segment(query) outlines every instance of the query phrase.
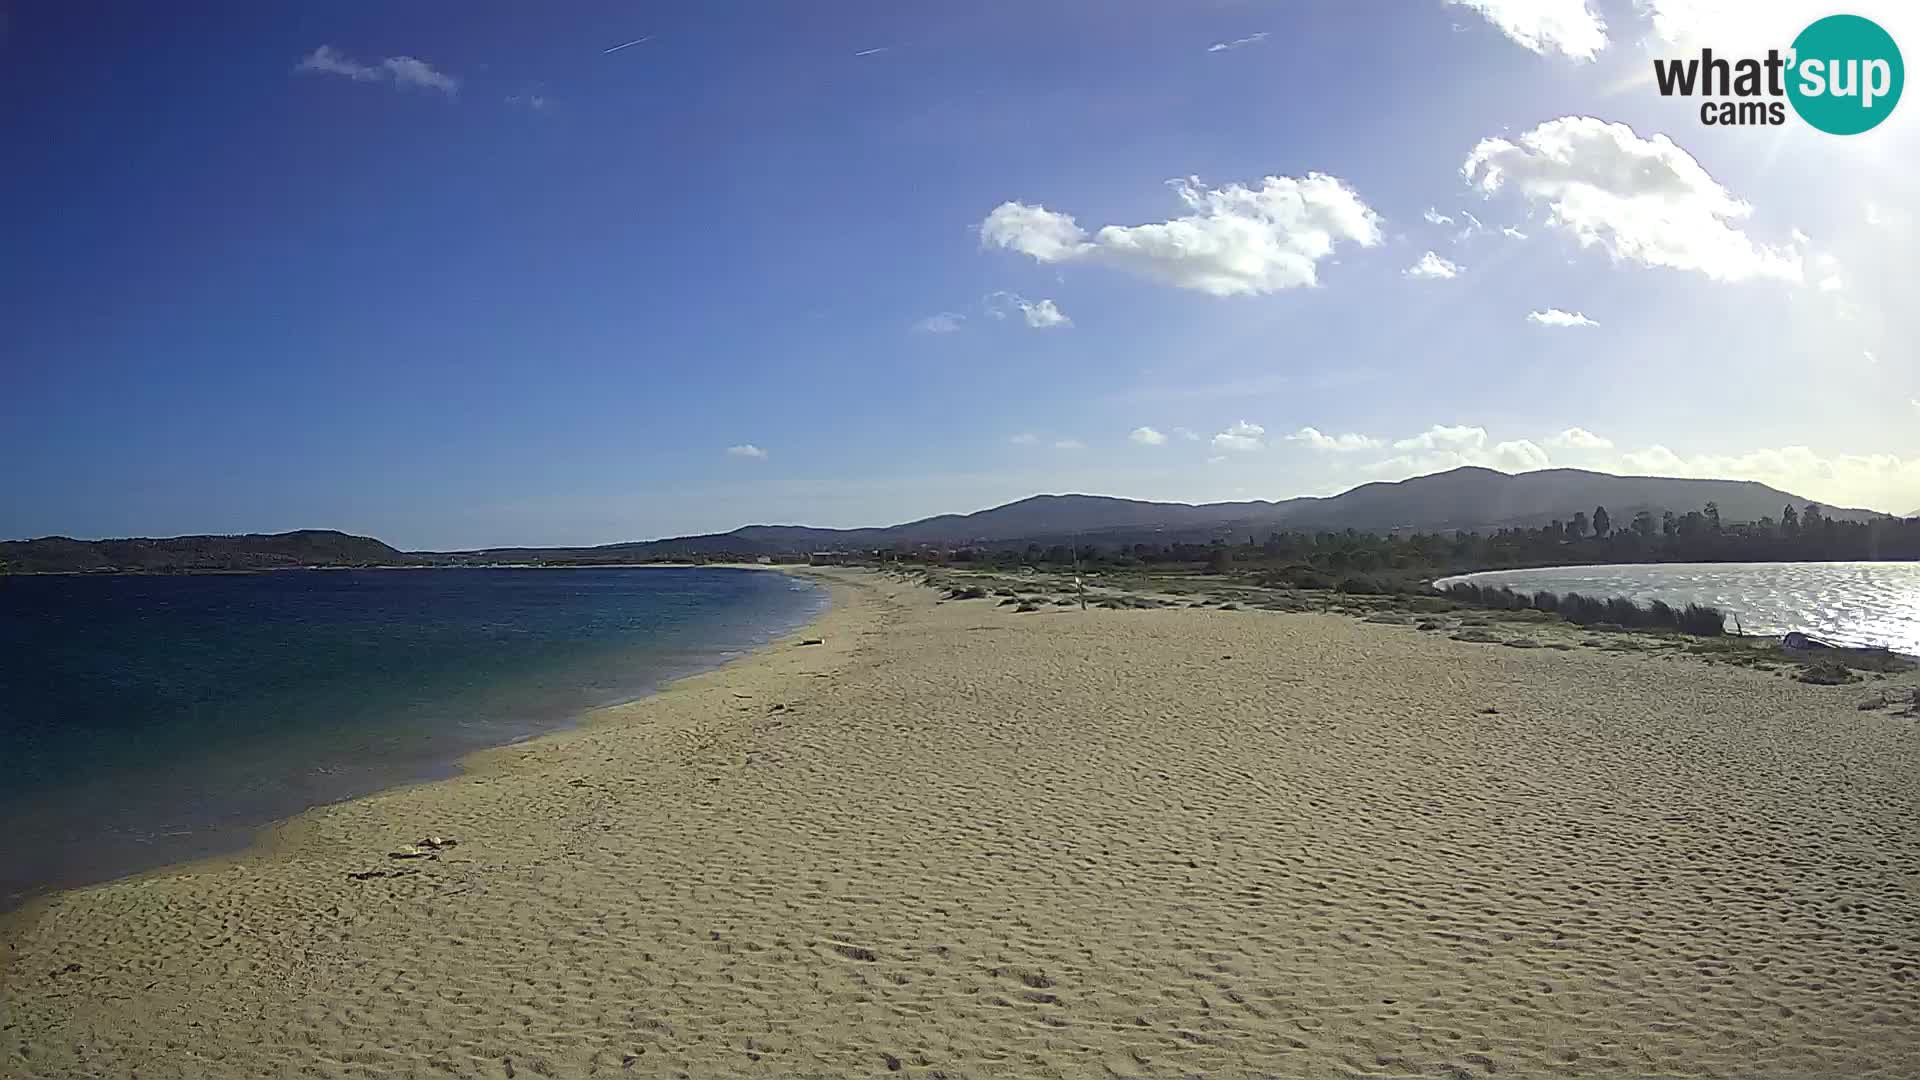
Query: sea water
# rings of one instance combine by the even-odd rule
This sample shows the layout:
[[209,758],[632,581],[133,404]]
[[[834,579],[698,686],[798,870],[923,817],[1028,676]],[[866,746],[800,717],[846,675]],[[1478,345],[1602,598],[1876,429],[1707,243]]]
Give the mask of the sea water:
[[675,678],[707,669],[803,625],[825,606],[823,589],[784,574],[751,569],[637,568],[317,570],[228,575],[0,577],[0,909],[46,888],[74,886],[242,846],[258,826],[317,805],[404,783],[451,775],[461,755],[554,730],[592,709],[636,699]]

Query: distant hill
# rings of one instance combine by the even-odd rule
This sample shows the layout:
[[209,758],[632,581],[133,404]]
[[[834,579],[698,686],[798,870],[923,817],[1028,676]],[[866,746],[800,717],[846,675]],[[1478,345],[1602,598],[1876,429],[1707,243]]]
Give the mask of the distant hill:
[[[374,539],[332,531],[89,541],[60,537],[0,542],[0,572],[185,571],[262,569],[310,566],[506,563],[607,563],[669,559],[784,555],[894,547],[1084,543],[1109,545],[1261,538],[1272,531],[1492,531],[1503,527],[1536,526],[1604,506],[1621,528],[1639,511],[1686,513],[1715,502],[1725,523],[1780,517],[1785,505],[1801,509],[1810,500],[1751,481],[1619,476],[1570,468],[1511,475],[1483,468],[1465,467],[1401,481],[1365,484],[1332,497],[1202,504],[1167,503],[1075,494],[1039,495],[973,513],[941,515],[888,527],[829,529],[790,525],[750,525],[725,533],[587,547],[486,549],[444,553],[404,553]],[[1862,521],[1885,516],[1871,511],[1822,507],[1823,514],[1842,520]]]
[[330,530],[303,530],[276,534],[182,536],[162,539],[137,538],[84,541],[62,537],[0,542],[0,572],[41,573],[134,571],[167,572],[288,568],[308,566],[397,565],[418,561],[379,540]]
[[[1484,468],[1464,467],[1397,482],[1368,483],[1333,497],[1203,504],[1166,503],[1076,494],[1035,496],[974,513],[942,515],[884,528],[829,529],[787,525],[749,525],[731,532],[583,548],[551,549],[528,548],[496,549],[457,554],[462,560],[599,562],[721,555],[774,555],[898,546],[1081,542],[1107,544],[1190,541],[1290,530],[1450,531],[1538,525],[1604,506],[1622,528],[1638,511],[1686,513],[1716,503],[1723,521],[1731,523],[1778,517],[1787,504],[1799,509],[1811,500],[1752,481],[1623,476],[1572,469],[1557,469],[1512,475]],[[1865,520],[1885,516],[1872,511],[1823,507],[1823,513],[1842,520]]]

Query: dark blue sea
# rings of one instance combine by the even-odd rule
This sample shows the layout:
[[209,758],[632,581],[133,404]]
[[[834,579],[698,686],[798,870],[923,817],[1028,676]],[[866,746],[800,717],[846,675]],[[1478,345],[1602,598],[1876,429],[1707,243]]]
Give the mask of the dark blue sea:
[[461,755],[561,728],[590,710],[643,697],[667,681],[713,667],[801,626],[825,607],[823,590],[784,574],[731,569],[599,568],[307,571],[195,576],[0,576],[0,910],[48,888],[75,886],[243,846],[257,827],[310,807],[455,772]]

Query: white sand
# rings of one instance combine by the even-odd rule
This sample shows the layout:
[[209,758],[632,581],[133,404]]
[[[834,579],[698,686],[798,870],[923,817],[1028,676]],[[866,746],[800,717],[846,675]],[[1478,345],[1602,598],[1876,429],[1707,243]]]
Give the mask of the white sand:
[[[1484,647],[1332,616],[1195,610],[1012,613],[845,570],[815,646],[782,645],[569,732],[483,755],[467,776],[313,811],[282,827],[259,851],[58,896],[15,919],[0,970],[0,1069],[10,1076],[603,1076],[852,1074],[1057,1076],[1920,1075],[1920,726],[1853,706],[1863,693],[1665,657]],[[438,860],[390,860],[385,853],[435,832],[460,840]],[[365,869],[419,873],[353,881]]]

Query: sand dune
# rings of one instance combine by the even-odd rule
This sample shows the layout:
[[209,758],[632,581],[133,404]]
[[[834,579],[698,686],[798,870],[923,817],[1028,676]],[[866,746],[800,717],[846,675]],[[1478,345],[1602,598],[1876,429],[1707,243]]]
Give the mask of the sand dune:
[[[1855,709],[1858,692],[1646,655],[1490,648],[1333,616],[1209,610],[1012,612],[846,571],[813,647],[792,642],[572,731],[484,756],[467,776],[307,813],[249,855],[64,894],[18,917],[5,958],[0,1069],[12,1076],[669,1076],[769,1075],[1044,1076],[1920,1075],[1920,731],[1914,721]],[[429,833],[459,840],[436,859],[388,857]]]

